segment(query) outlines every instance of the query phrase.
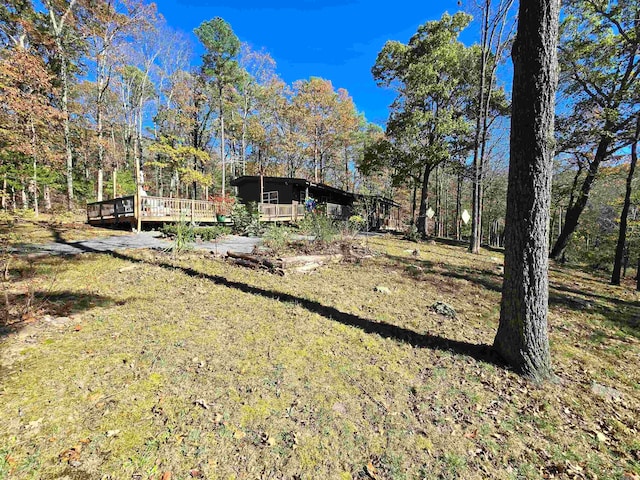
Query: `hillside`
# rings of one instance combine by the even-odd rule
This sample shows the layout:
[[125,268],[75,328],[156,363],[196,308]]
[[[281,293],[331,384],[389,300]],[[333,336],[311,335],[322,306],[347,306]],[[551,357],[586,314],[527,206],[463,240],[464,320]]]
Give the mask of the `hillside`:
[[[23,301],[33,292],[33,314],[1,331],[0,344],[0,478],[210,478],[375,478],[499,478],[637,478],[640,473],[640,300],[630,285],[615,288],[581,270],[553,267],[551,274],[550,337],[557,382],[536,386],[507,370],[489,350],[498,323],[502,254],[490,251],[471,256],[464,247],[435,243],[413,243],[387,236],[367,239],[375,257],[362,262],[327,266],[312,274],[288,274],[282,277],[234,266],[205,253],[189,253],[177,258],[150,250],[14,261],[5,291],[11,302]],[[435,302],[444,302],[455,310],[455,316],[445,316]]]

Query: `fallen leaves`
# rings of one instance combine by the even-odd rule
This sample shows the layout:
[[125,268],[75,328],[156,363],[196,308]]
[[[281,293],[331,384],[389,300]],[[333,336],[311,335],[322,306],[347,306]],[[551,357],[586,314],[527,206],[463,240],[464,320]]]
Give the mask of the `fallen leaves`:
[[81,464],[81,453],[84,447],[90,443],[90,439],[82,439],[74,446],[64,451],[59,455],[59,459],[63,462],[67,463],[73,467],[79,467]]

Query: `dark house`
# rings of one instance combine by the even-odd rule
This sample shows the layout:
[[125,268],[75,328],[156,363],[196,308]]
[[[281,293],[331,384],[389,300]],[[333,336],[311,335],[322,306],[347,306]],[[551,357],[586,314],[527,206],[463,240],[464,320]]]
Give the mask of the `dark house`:
[[[231,181],[231,185],[238,188],[237,194],[240,200],[245,204],[250,202],[284,204],[290,204],[294,202],[304,203],[306,198],[310,197],[316,199],[319,204],[335,204],[345,206],[352,206],[356,196],[351,193],[326,185],[298,178],[276,177],[262,177],[262,189],[260,176],[241,176]],[[259,198],[262,190],[262,200]]]
[[241,176],[231,181],[231,185],[237,188],[237,195],[242,203],[247,204],[251,202],[280,205],[303,204],[308,197],[314,198],[327,214],[336,218],[347,219],[354,214],[368,212],[370,228],[375,229],[389,228],[394,229],[400,228],[400,206],[391,200],[380,196],[373,196],[356,194],[326,185],[299,178],[250,176]]

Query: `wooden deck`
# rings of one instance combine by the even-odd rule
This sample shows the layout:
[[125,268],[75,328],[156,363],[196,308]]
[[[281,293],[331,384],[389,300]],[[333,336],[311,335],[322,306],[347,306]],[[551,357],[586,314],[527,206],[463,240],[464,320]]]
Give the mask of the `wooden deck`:
[[150,196],[140,196],[139,207],[136,203],[135,196],[128,196],[87,204],[87,211],[88,223],[100,225],[109,224],[130,224],[134,227],[138,221],[138,211],[141,223],[170,223],[182,221],[197,223],[226,223],[230,222],[229,216],[232,210],[228,203]]
[[260,217],[260,221],[269,222],[296,222],[305,217],[305,209],[304,204],[300,204],[296,202],[292,204],[283,204],[261,203],[258,206]]
[[[87,204],[87,211],[88,223],[95,225],[126,224],[136,227],[138,220],[138,210],[140,214],[140,223],[172,223],[182,221],[194,223],[230,223],[231,206],[227,203],[197,200],[147,196],[141,196],[139,208],[136,204],[136,196],[128,196]],[[259,204],[260,221],[267,222],[296,222],[304,218],[305,212],[304,205],[296,202],[292,204]]]
[[[136,196],[128,196],[87,204],[88,223],[95,225],[125,224],[135,228],[141,228],[142,224],[176,223],[181,221],[207,224],[230,223],[231,205],[228,203],[208,201],[149,196],[141,196],[137,206]],[[294,223],[303,219],[306,213],[304,204],[294,202],[290,204],[259,203],[258,209],[261,222],[271,222]],[[350,207],[328,203],[323,205],[323,209],[326,215],[335,219],[344,220],[348,219],[351,211]],[[383,224],[377,226],[384,229],[396,229],[400,227],[398,218],[391,217],[384,220]]]

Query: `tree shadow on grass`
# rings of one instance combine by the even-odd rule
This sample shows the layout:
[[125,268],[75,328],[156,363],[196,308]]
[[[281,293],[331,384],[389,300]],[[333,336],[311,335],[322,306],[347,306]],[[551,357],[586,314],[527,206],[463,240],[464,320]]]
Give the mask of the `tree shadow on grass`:
[[368,333],[405,343],[417,348],[426,348],[438,351],[447,351],[457,354],[471,357],[479,361],[506,368],[505,364],[489,345],[449,339],[431,334],[422,334],[406,328],[384,322],[379,322],[341,311],[333,307],[324,305],[319,302],[287,293],[270,290],[228,279],[222,276],[203,273],[192,268],[163,262],[151,262],[114,251],[101,251],[93,249],[85,245],[76,245],[88,253],[106,254],[119,259],[135,263],[144,263],[172,270],[177,270],[191,277],[207,280],[215,284],[272,300],[292,303],[332,321],[356,328]]
[[[549,307],[559,307],[578,312],[592,312],[600,314],[606,318],[611,324],[616,326],[626,333],[640,338],[640,301],[627,301],[617,298],[603,295],[587,290],[579,290],[551,280],[549,290]],[[501,293],[503,279],[502,275],[492,270],[480,269],[459,268],[435,273],[444,277],[468,281],[496,293]],[[432,262],[404,260],[400,257],[392,257],[396,264],[405,266],[409,275],[411,275],[410,265],[417,263],[426,268],[433,266]]]

